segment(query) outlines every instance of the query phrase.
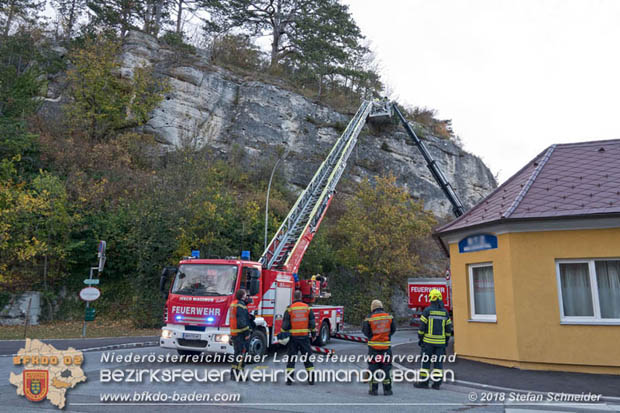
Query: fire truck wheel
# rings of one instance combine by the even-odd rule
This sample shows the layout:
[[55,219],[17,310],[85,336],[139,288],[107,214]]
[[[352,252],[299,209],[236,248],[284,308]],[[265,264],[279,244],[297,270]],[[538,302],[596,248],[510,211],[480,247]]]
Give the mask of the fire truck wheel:
[[249,351],[251,355],[256,355],[263,356],[267,351],[267,339],[265,333],[262,331],[257,329],[252,332],[250,339],[249,347]]
[[330,338],[330,330],[329,325],[327,321],[323,321],[321,324],[320,330],[315,342],[317,346],[323,346],[327,344],[329,342]]
[[184,356],[190,356],[199,355],[202,353],[199,351],[185,350],[181,349],[177,349],[178,354]]

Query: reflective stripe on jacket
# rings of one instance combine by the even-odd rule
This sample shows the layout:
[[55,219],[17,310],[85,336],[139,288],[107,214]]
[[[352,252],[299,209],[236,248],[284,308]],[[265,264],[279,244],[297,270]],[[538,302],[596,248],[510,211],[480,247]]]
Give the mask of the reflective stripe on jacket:
[[442,345],[446,345],[446,338],[452,336],[452,323],[448,311],[444,308],[441,300],[435,300],[430,306],[425,309],[420,317],[421,324],[418,333],[425,343],[431,344]]
[[238,300],[234,300],[231,304],[229,309],[230,313],[229,318],[231,335],[234,336],[238,335],[250,329],[249,326],[250,323],[249,318],[249,313],[247,309],[246,305]]
[[286,310],[283,319],[282,327],[281,331],[290,333],[293,336],[306,336],[311,332],[316,332],[314,314],[310,307],[305,303],[301,301],[294,301]]
[[364,321],[362,329],[363,333],[369,338],[368,345],[375,350],[386,350],[390,348],[391,344],[391,337],[395,331],[395,325],[393,321],[393,317],[380,308],[373,311]]

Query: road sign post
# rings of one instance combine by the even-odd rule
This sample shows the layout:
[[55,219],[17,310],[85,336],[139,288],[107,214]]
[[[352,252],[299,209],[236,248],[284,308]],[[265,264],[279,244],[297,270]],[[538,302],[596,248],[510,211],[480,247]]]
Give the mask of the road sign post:
[[80,291],[80,298],[85,301],[86,301],[85,314],[82,331],[82,337],[86,336],[87,321],[94,321],[96,312],[95,308],[90,308],[90,302],[99,298],[101,294],[100,290],[91,285],[99,285],[99,278],[93,278],[94,271],[96,270],[98,277],[101,275],[105,264],[106,258],[105,254],[107,245],[106,241],[99,241],[97,254],[99,261],[98,266],[90,268],[89,278],[84,280],[84,284],[88,285],[88,287],[84,288]]

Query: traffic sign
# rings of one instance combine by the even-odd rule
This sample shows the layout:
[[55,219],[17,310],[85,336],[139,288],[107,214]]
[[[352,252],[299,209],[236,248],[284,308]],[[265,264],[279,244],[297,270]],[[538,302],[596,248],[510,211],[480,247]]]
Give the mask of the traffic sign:
[[99,279],[84,279],[84,284],[91,285],[98,285],[100,281]]
[[85,315],[85,321],[94,321],[96,313],[96,309],[92,307],[88,307],[90,308],[86,308]]
[[99,242],[98,249],[98,259],[99,257],[98,271],[99,273],[103,272],[104,267],[106,259],[106,257],[105,253],[107,244],[106,241],[101,241]]
[[107,244],[105,240],[104,242],[103,240],[99,242],[98,249],[98,255],[99,257],[106,254],[105,253]]
[[82,300],[90,302],[90,301],[94,301],[99,298],[101,294],[100,290],[94,287],[86,287],[80,291],[79,295]]

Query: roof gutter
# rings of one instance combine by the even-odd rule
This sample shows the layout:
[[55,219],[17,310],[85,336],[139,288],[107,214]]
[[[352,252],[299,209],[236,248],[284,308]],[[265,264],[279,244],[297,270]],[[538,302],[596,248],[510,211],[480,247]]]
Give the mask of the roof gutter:
[[480,229],[499,224],[506,224],[523,222],[550,221],[559,221],[564,220],[568,221],[580,219],[595,219],[604,217],[608,217],[612,218],[616,217],[620,217],[620,212],[608,212],[604,213],[599,213],[581,214],[558,216],[549,216],[521,218],[502,218],[473,225],[444,231],[437,231],[432,234],[433,237],[440,237],[444,235],[449,235],[465,231]]

